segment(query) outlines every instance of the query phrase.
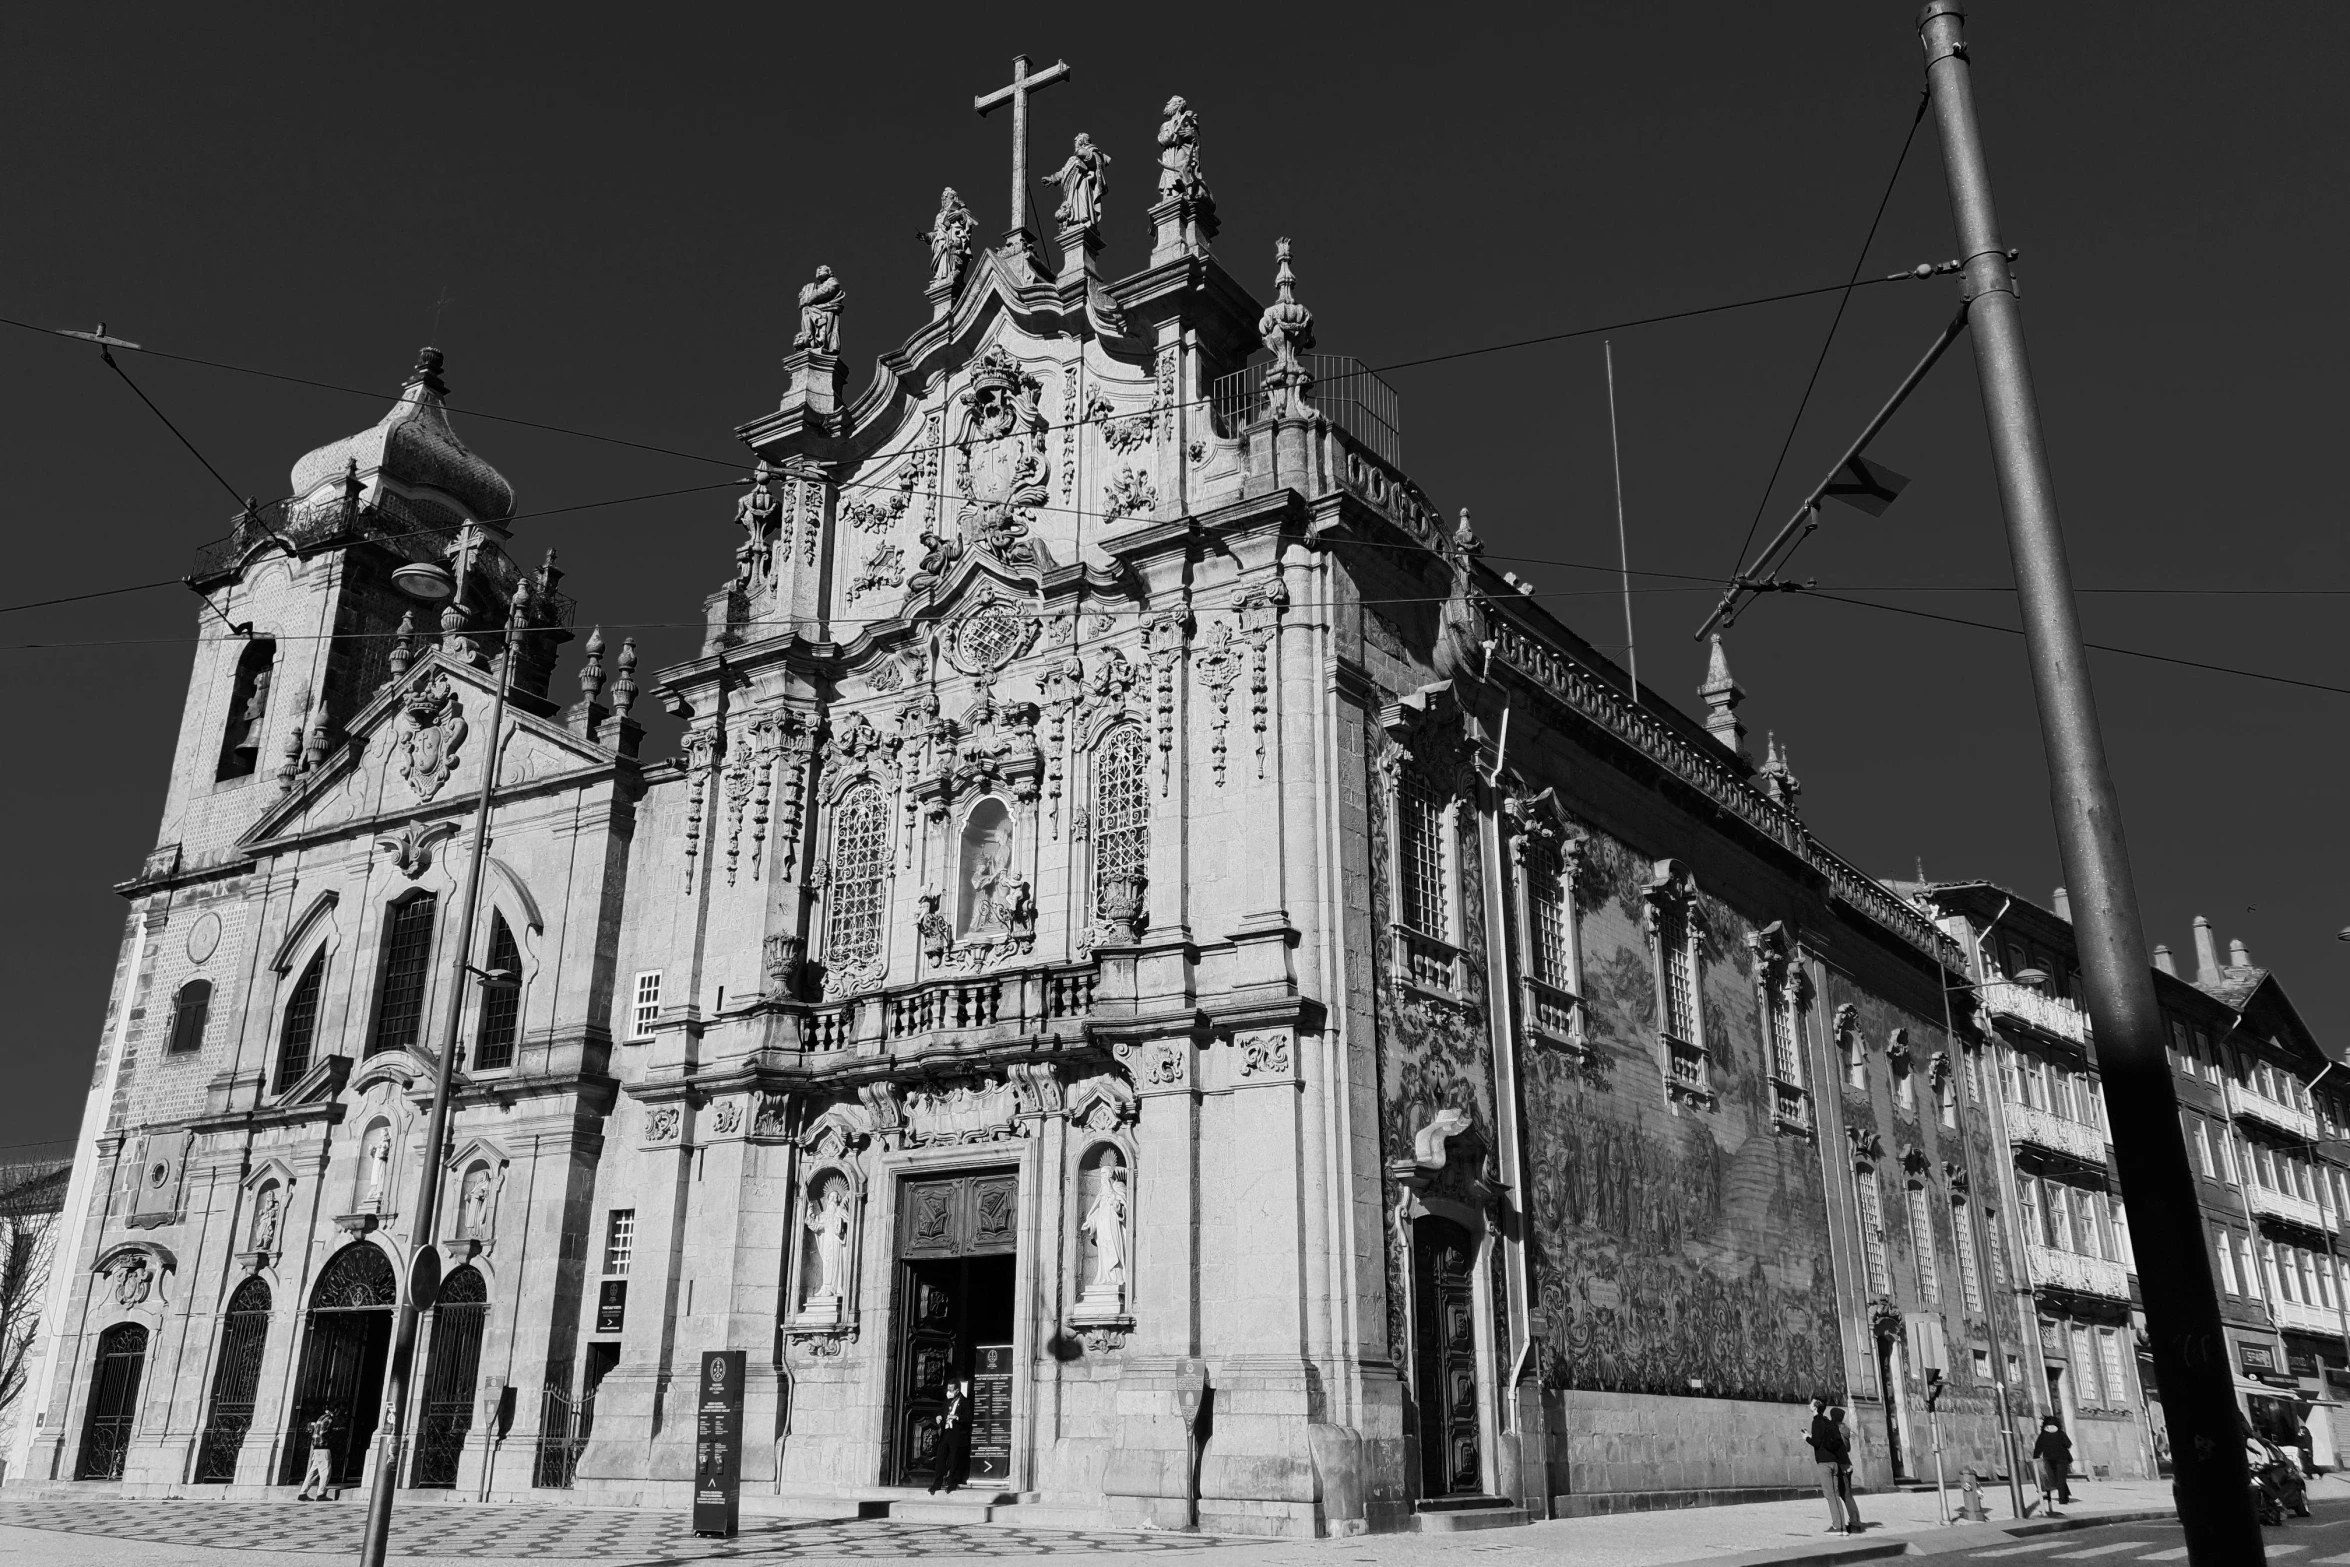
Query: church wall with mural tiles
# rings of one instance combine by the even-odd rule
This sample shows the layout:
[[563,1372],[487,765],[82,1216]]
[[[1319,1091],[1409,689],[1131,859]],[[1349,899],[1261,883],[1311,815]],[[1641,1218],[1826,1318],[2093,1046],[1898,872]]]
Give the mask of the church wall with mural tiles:
[[[209,598],[156,850],[121,891],[130,905],[12,1483],[269,1496],[300,1482],[320,1421],[342,1484],[374,1474],[393,1310],[427,1247],[444,1278],[421,1333],[402,1483],[464,1495],[684,1508],[692,1486],[698,1355],[745,1350],[746,1506],[835,1513],[938,1480],[952,1390],[968,1383],[970,1489],[1011,1517],[1301,1536],[1409,1527],[1431,1505],[1591,1511],[1661,1493],[1764,1494],[1808,1480],[1804,1399],[1850,1399],[1864,1481],[1886,1483],[1923,1430],[1922,1368],[1952,1367],[1955,1456],[1990,1459],[1967,1347],[1988,1344],[1949,1096],[1977,1040],[1942,1031],[1961,956],[1926,918],[1810,835],[1784,758],[1750,759],[1718,643],[1695,720],[1651,696],[1484,557],[1466,511],[1440,508],[1402,469],[1399,400],[1358,362],[1316,352],[1309,243],[1246,259],[1221,252],[1193,114],[1177,99],[1159,131],[1157,182],[1125,206],[1088,138],[1059,166],[1052,240],[1016,204],[1000,241],[951,189],[932,223],[926,297],[881,302],[824,269],[802,291],[779,405],[739,427],[752,476],[702,533],[714,580],[698,655],[662,670],[593,631],[513,527],[514,488],[451,427],[441,355],[428,349],[380,422],[299,460],[290,495],[201,551],[193,582]],[[459,955],[477,793],[498,764],[472,951]],[[439,1051],[458,1048],[450,1143],[421,1146]],[[908,331],[853,385],[843,338]],[[639,715],[655,702],[682,726],[676,754],[653,755]],[[415,1223],[424,1179],[442,1193],[434,1234]],[[1008,102],[1059,78],[1019,68]]]

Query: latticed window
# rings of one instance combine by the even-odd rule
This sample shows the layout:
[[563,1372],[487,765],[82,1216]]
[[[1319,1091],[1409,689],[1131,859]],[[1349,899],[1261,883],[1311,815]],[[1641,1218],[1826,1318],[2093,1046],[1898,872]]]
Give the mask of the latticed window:
[[277,1074],[277,1091],[282,1093],[289,1089],[309,1071],[312,1061],[323,978],[324,950],[314,954],[302,971],[287,1005],[281,1029]]
[[1397,814],[1400,882],[1399,895],[1402,922],[1411,929],[1445,942],[1451,939],[1443,846],[1444,811],[1440,802],[1422,779],[1407,770],[1399,780]]
[[2120,1339],[2117,1329],[2100,1326],[2096,1331],[2099,1362],[2103,1373],[2108,1404],[2115,1406],[2127,1406],[2127,1388]]
[[392,907],[385,936],[385,966],[369,1053],[416,1047],[420,1034],[437,900],[433,893],[419,893]]
[[1858,1169],[1856,1184],[1866,1272],[1871,1293],[1881,1295],[1891,1294],[1891,1282],[1885,1226],[1877,1175],[1872,1169]]
[[212,986],[208,980],[191,980],[179,989],[175,996],[173,1026],[168,1048],[173,1054],[201,1049],[208,1020]]
[[1697,1007],[1687,910],[1677,901],[1667,900],[1657,908],[1657,928],[1663,977],[1664,1031],[1679,1041],[1697,1043]]
[[633,1251],[634,1228],[636,1215],[634,1209],[613,1209],[609,1214],[603,1273],[607,1275],[624,1275],[629,1272]]
[[1561,856],[1554,845],[1538,840],[1529,843],[1525,858],[1534,978],[1558,990],[1573,991],[1575,987],[1570,940],[1570,917]]
[[475,1060],[476,1069],[501,1069],[511,1066],[514,1056],[521,1002],[519,982],[521,967],[519,948],[503,915],[493,911],[487,965],[490,972],[502,975],[506,983],[484,986]]
[[661,970],[641,971],[635,976],[631,995],[629,1037],[635,1039],[650,1038],[660,1017],[663,975]]
[[1935,1234],[1932,1223],[1929,1197],[1923,1185],[1913,1183],[1907,1187],[1909,1217],[1916,1254],[1923,1300],[1930,1305],[1939,1305],[1941,1298]]
[[1092,771],[1093,898],[1096,917],[1133,917],[1127,906],[1148,870],[1149,832],[1148,746],[1140,726],[1122,723],[1109,731],[1095,747]]
[[832,963],[856,962],[878,957],[882,947],[890,864],[886,805],[880,786],[868,780],[852,785],[835,808],[826,934],[826,953]]
[[1771,1071],[1781,1083],[1796,1087],[1803,1086],[1802,1065],[1798,1029],[1798,1003],[1793,993],[1793,983],[1791,979],[1782,986],[1771,1007]]
[[1968,1313],[1980,1315],[1985,1308],[1978,1257],[1968,1213],[1964,1208],[1953,1206],[1954,1229],[1964,1308]]

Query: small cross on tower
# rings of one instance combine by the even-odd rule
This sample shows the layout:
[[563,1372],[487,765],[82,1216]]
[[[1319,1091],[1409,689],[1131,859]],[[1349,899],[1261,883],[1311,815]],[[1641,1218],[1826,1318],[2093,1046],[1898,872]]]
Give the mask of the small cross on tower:
[[981,116],[1009,101],[1013,112],[1013,164],[1008,243],[1022,246],[1028,236],[1027,151],[1028,95],[1070,77],[1070,68],[1064,60],[1031,76],[1028,56],[1016,56],[1013,65],[1013,79],[1009,85],[974,99],[974,108]]

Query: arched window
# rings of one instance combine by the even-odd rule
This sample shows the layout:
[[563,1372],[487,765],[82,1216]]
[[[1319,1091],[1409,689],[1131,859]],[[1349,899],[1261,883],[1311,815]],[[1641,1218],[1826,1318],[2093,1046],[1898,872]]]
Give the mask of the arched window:
[[480,1070],[502,1069],[512,1065],[519,1021],[521,960],[518,946],[502,914],[492,911],[487,969],[508,976],[509,983],[483,986],[480,1025],[474,1064]]
[[281,1027],[275,1091],[283,1094],[310,1071],[323,979],[324,950],[320,950],[305,966],[288,1002]]
[[255,773],[264,728],[275,648],[274,640],[264,638],[249,640],[240,654],[233,678],[228,714],[216,775],[222,781]]
[[437,899],[432,892],[420,892],[391,907],[386,925],[382,981],[368,1054],[416,1046],[420,1036]]
[[826,957],[834,964],[870,961],[881,954],[887,899],[890,854],[886,803],[879,785],[868,779],[852,785],[835,805],[826,934]]
[[173,1053],[192,1052],[202,1048],[213,988],[209,981],[199,979],[186,982],[175,996],[173,1025],[168,1049]]
[[1140,726],[1128,723],[1115,726],[1096,745],[1093,758],[1091,823],[1093,864],[1092,892],[1096,920],[1138,922],[1141,916],[1149,855],[1148,747]]

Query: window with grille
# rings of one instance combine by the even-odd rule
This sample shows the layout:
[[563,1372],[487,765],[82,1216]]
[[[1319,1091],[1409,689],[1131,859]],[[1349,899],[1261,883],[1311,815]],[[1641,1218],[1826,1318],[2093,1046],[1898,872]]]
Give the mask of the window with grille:
[[641,971],[635,975],[632,992],[629,1023],[629,1038],[644,1039],[652,1037],[661,1012],[663,975],[662,970]]
[[2110,1396],[2100,1388],[2099,1370],[2092,1348],[2091,1334],[2086,1326],[2077,1323],[2070,1325],[2071,1354],[2080,1402],[2098,1407],[2108,1402]]
[[1149,830],[1148,747],[1141,727],[1122,723],[1109,731],[1095,747],[1092,765],[1092,892],[1095,918],[1132,917],[1124,911],[1136,888],[1148,876]]
[[508,1068],[513,1062],[521,1005],[520,977],[521,961],[518,946],[503,915],[493,910],[486,967],[490,972],[504,975],[509,983],[483,986],[480,1023],[474,1062],[476,1069],[489,1070]]
[[1571,992],[1576,991],[1576,977],[1572,970],[1568,901],[1561,857],[1555,846],[1537,838],[1528,843],[1524,864],[1530,913],[1531,967],[1535,979],[1556,989]]
[[1687,910],[1677,901],[1666,901],[1657,908],[1657,927],[1663,978],[1664,1032],[1683,1042],[1697,1043],[1697,1009]]
[[324,950],[319,951],[305,965],[289,999],[281,1026],[276,1083],[278,1093],[286,1092],[311,1069],[323,979]]
[[196,1051],[202,1047],[208,1019],[212,988],[208,980],[191,980],[179,988],[174,1001],[173,1025],[168,1048],[173,1053]]
[[387,920],[383,977],[368,1054],[415,1047],[420,1036],[437,899],[433,893],[418,893],[393,906]]
[[1397,803],[1400,878],[1399,895],[1401,919],[1409,928],[1441,941],[1450,941],[1449,907],[1444,868],[1444,809],[1424,780],[1406,769],[1399,782]]
[[1941,1298],[1935,1231],[1932,1224],[1929,1195],[1921,1184],[1911,1184],[1906,1189],[1910,1223],[1916,1251],[1922,1298],[1928,1305],[1939,1305]]
[[826,931],[826,957],[835,964],[865,962],[878,956],[882,949],[890,864],[886,803],[879,785],[868,779],[852,785],[835,806]]
[[2126,1406],[2128,1397],[2120,1338],[2116,1328],[2101,1327],[2096,1330],[2097,1349],[2108,1402],[2115,1406]]
[[1964,1308],[1969,1314],[1980,1315],[1984,1309],[1984,1297],[1976,1248],[1969,1215],[1963,1207],[1953,1206],[1954,1232]]
[[1874,1294],[1889,1295],[1892,1287],[1888,1258],[1886,1234],[1878,1178],[1873,1170],[1862,1168],[1857,1173],[1857,1191],[1866,1270],[1870,1289]]
[[635,1213],[633,1209],[613,1209],[609,1213],[603,1273],[607,1275],[626,1275],[629,1271],[633,1248]]
[[1800,1088],[1803,1084],[1798,1025],[1798,1003],[1793,993],[1793,980],[1784,982],[1771,1007],[1771,1024],[1772,1072],[1782,1083]]

